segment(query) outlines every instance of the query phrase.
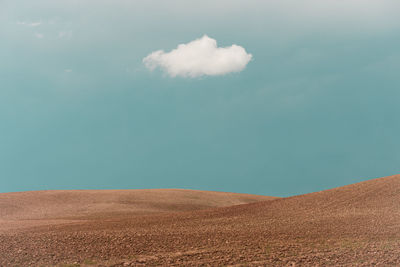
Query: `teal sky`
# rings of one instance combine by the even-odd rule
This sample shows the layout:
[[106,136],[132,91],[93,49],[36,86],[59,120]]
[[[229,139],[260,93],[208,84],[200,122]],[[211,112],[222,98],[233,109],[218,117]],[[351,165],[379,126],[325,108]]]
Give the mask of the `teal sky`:
[[[0,192],[53,189],[99,189],[182,188],[239,192],[283,196],[316,191],[378,177],[400,173],[400,78],[400,2],[395,0],[363,1],[306,0],[254,1],[250,0],[230,1],[139,1],[131,0],[99,1],[1,0],[0,5]],[[159,70],[149,71],[141,61],[151,52],[161,49],[168,51],[205,35],[217,40],[219,46],[240,45],[254,56],[243,71],[220,76],[184,77],[171,77]]]

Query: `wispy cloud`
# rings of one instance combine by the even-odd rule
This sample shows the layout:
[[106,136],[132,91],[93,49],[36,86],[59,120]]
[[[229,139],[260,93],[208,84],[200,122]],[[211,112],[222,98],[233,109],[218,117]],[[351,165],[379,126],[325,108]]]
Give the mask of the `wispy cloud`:
[[41,25],[43,23],[41,22],[33,22],[27,25],[31,27],[36,27]]
[[68,40],[72,38],[72,31],[62,31],[58,32],[58,38],[61,39],[66,39]]
[[42,25],[42,22],[40,21],[34,22],[18,21],[17,22],[18,25],[23,25],[29,27],[36,27]]
[[35,37],[39,39],[42,39],[44,36],[44,34],[40,33],[35,33]]
[[153,70],[158,67],[167,73],[172,77],[180,76],[185,77],[197,77],[207,75],[213,76],[222,75],[233,72],[241,72],[252,58],[252,55],[247,53],[243,47],[237,45],[233,45],[228,47],[218,47],[216,40],[205,35],[201,38],[190,42],[186,44],[181,44],[175,49],[169,52],[165,52],[162,50],[155,51],[143,59],[143,62],[148,69]]

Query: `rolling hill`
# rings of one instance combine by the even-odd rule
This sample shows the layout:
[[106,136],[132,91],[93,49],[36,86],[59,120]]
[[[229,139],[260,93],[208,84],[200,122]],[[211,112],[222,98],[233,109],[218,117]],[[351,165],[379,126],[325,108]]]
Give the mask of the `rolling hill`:
[[[108,212],[98,213],[94,216],[80,214],[78,221],[49,224],[0,233],[0,265],[21,265],[60,264],[121,266],[160,265],[178,265],[191,266],[195,265],[280,266],[316,265],[367,266],[373,265],[390,266],[400,266],[400,175],[395,175],[337,188],[293,197],[268,199],[251,203],[229,206],[223,205],[215,207],[209,205],[204,209],[183,209],[182,213],[174,209],[159,213],[152,212],[144,214],[132,213],[128,216],[123,216],[124,212],[113,215]],[[5,201],[1,201],[3,211]]]
[[8,193],[4,193],[0,194],[0,231],[5,229],[7,224],[7,232],[14,228],[22,228],[29,227],[31,223],[35,225],[42,225],[57,223],[57,222],[100,218],[102,219],[138,215],[162,213],[163,212],[173,212],[190,211],[249,203],[257,201],[276,199],[274,197],[234,193],[177,189],[151,189],[147,190],[63,190],[35,191]]

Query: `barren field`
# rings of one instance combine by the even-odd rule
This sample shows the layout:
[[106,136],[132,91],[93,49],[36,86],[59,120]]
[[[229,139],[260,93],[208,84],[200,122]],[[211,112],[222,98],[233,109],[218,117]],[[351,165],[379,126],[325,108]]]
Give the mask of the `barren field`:
[[88,266],[92,265],[115,266],[168,266],[172,265],[195,266],[219,266],[223,265],[242,266],[285,266],[312,265],[369,266],[373,265],[390,266],[400,266],[400,175],[373,180],[324,191],[286,198],[278,198],[238,194],[184,190],[130,190],[98,191],[49,191],[0,194],[0,266]]

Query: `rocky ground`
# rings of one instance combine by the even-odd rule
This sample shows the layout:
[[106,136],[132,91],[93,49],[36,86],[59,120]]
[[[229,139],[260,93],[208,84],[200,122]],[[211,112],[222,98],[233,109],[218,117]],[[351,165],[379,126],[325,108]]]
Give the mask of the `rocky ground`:
[[0,232],[0,266],[91,266],[168,266],[172,265],[195,266],[307,266],[311,265],[348,266],[400,266],[400,176],[392,176],[325,191],[287,198],[272,199],[246,204],[187,211],[171,211],[164,213],[141,214],[125,212],[115,213],[98,213],[78,218],[70,215],[51,219],[36,219],[42,222],[36,225],[25,222],[25,227],[17,227],[24,219],[13,221],[16,225]]

